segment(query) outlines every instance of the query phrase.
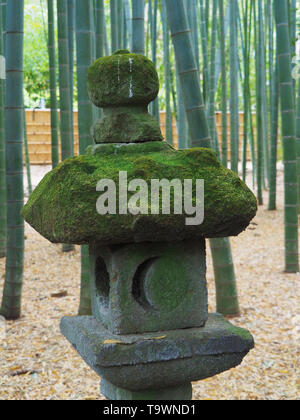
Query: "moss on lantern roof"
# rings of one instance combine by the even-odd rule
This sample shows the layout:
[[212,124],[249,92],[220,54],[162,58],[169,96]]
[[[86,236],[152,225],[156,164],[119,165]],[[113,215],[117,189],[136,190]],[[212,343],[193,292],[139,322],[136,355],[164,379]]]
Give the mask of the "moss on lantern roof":
[[[220,164],[215,153],[209,149],[199,148],[176,151],[165,142],[147,142],[139,144],[104,144],[90,147],[88,154],[66,160],[49,173],[45,177],[32,194],[22,213],[26,221],[42,235],[53,243],[64,243],[85,244],[96,241],[105,244],[115,244],[141,242],[174,241],[203,237],[224,237],[237,235],[247,227],[257,210],[256,198],[244,183],[237,175]],[[205,215],[203,224],[195,226],[185,226],[186,214],[180,215],[173,214],[167,215],[143,215],[99,215],[96,210],[96,203],[101,193],[96,191],[96,184],[102,179],[111,179],[115,181],[118,194],[119,171],[127,171],[129,181],[138,177],[147,181],[150,190],[151,179],[194,179],[205,179]],[[175,198],[171,188],[171,204]],[[133,193],[127,193],[129,198]]]
[[154,64],[145,56],[136,54],[132,54],[126,50],[118,50],[113,55],[100,58],[89,67],[87,80],[88,84],[88,90],[90,98],[95,105],[99,107],[108,107],[130,105],[147,105],[156,98],[159,90],[159,79]]

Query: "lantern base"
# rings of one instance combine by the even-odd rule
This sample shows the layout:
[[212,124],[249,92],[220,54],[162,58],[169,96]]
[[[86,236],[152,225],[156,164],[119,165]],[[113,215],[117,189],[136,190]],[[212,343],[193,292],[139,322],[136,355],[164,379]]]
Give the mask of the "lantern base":
[[210,377],[239,365],[245,356],[254,345],[253,338],[247,330],[233,326],[221,314],[210,314],[204,327],[181,329],[140,334],[124,335],[116,335],[109,331],[97,320],[93,317],[84,316],[78,317],[64,317],[61,322],[61,330],[63,334],[71,343],[88,365],[101,377],[102,385],[101,389],[104,395],[111,400],[120,399],[174,399],[190,398],[189,383]]
[[180,386],[160,389],[147,390],[141,391],[133,391],[120,388],[105,380],[106,379],[101,379],[101,394],[110,400],[143,400],[150,401],[163,400],[167,401],[168,400],[187,401],[192,399],[192,387],[191,383],[185,384]]

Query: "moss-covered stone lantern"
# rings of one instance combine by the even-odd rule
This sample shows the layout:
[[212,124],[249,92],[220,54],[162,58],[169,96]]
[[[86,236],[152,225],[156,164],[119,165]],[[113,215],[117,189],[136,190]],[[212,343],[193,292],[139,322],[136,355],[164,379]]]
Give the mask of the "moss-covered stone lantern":
[[[90,67],[88,75],[88,90],[93,104],[104,109],[104,117],[95,124],[92,130],[95,145],[90,147],[85,155],[66,160],[45,176],[30,198],[23,211],[24,219],[52,243],[89,244],[91,265],[92,316],[62,318],[61,331],[85,360],[101,377],[101,392],[109,399],[138,400],[191,399],[192,392],[191,382],[212,376],[238,365],[253,346],[253,339],[248,331],[233,326],[219,314],[208,314],[207,303],[205,238],[236,236],[247,227],[257,210],[256,198],[237,175],[221,165],[213,151],[201,148],[177,151],[164,141],[157,121],[148,114],[147,106],[158,95],[159,83],[154,66],[146,57],[123,50],[98,60]],[[169,189],[170,212],[162,211],[163,200],[159,200],[154,212],[151,200],[141,195],[135,211],[128,211],[137,191],[123,186],[125,173],[127,184],[137,179],[151,188],[153,180],[189,180],[195,194],[195,180],[204,180],[204,218],[201,224],[186,223],[187,215],[175,209],[175,189]],[[112,201],[113,211],[97,212],[101,179],[113,182],[116,197]]]

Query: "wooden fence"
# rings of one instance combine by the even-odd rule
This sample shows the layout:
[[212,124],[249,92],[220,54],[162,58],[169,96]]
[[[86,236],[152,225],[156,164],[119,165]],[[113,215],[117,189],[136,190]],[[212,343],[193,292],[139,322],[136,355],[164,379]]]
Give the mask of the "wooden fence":
[[[41,110],[26,110],[26,118],[27,134],[29,150],[30,163],[38,165],[51,165],[51,133],[50,110]],[[79,146],[78,143],[78,113],[74,111],[74,151],[75,155],[78,155]],[[216,113],[216,122],[220,144],[221,142],[221,113]],[[173,123],[173,135],[175,148],[177,147],[178,141],[176,122],[174,118]],[[161,112],[160,117],[161,128],[163,136],[165,136],[165,112]],[[240,113],[240,144],[242,144],[243,138],[243,113]],[[230,160],[230,116],[228,113],[228,156]],[[248,150],[248,160],[250,156]]]

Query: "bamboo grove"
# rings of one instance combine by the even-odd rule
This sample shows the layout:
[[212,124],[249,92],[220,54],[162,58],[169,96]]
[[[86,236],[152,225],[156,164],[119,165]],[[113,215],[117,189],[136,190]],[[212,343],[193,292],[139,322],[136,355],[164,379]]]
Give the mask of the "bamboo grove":
[[[300,1],[294,0],[109,0],[44,0],[39,3],[48,17],[47,34],[47,45],[49,60],[49,93],[51,112],[52,167],[56,167],[61,159],[74,155],[74,136],[73,109],[78,108],[79,151],[82,155],[91,142],[90,128],[101,113],[89,101],[86,85],[87,68],[96,58],[110,54],[118,49],[129,49],[134,53],[147,55],[156,65],[160,77],[161,89],[159,98],[150,104],[150,112],[159,120],[161,111],[165,111],[165,140],[178,148],[201,147],[213,148],[222,163],[239,174],[255,190],[259,205],[267,204],[269,211],[276,211],[278,204],[284,207],[284,224],[282,228],[282,240],[285,256],[282,262],[283,270],[290,273],[299,272],[298,231],[300,199],[300,45],[296,42],[300,33]],[[0,313],[10,320],[20,317],[24,250],[24,225],[19,213],[24,201],[23,166],[25,162],[30,194],[31,190],[29,159],[24,112],[23,77],[23,48],[24,0],[10,0],[1,2],[0,13],[0,245],[0,258],[6,257],[5,283]],[[210,240],[216,284],[217,311],[231,316],[239,315],[238,290],[233,258],[229,238]],[[82,246],[81,255],[82,266],[81,279],[80,314],[90,313],[88,248]],[[277,203],[278,170],[281,161],[284,168],[284,203]],[[176,122],[178,141],[176,146],[172,121]],[[64,244],[62,250],[68,252],[74,248]],[[22,147],[25,151],[25,161],[22,160]]]

